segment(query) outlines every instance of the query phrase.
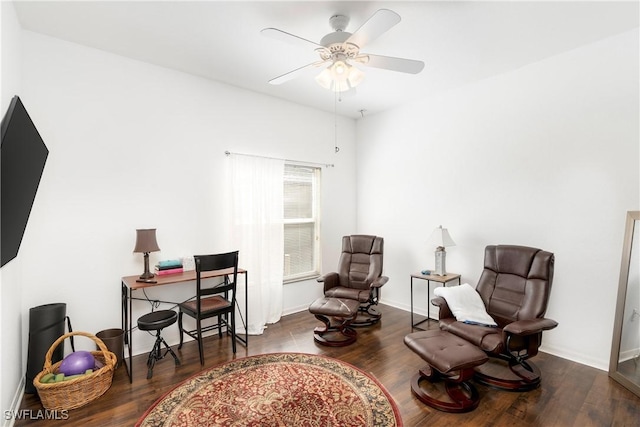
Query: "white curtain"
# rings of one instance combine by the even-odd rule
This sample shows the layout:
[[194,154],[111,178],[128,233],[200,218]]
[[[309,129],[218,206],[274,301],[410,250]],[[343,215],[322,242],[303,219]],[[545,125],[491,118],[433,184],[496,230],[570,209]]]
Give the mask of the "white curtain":
[[230,216],[231,242],[239,251],[239,267],[248,270],[248,295],[244,296],[244,289],[239,278],[238,301],[244,312],[244,299],[248,297],[248,333],[253,335],[262,334],[266,324],[278,322],[282,314],[283,302],[283,255],[284,251],[283,214],[283,190],[284,160],[233,154],[229,157],[231,164],[229,169],[231,186]]

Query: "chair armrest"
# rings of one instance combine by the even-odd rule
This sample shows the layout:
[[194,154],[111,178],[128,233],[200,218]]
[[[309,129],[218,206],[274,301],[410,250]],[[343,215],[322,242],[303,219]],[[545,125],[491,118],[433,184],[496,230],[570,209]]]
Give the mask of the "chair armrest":
[[339,285],[339,277],[338,273],[335,272],[331,272],[317,278],[318,283],[324,283],[324,290],[325,292],[330,289]]
[[389,281],[388,277],[384,276],[380,276],[374,280],[371,284],[370,287],[375,288],[379,288],[381,287]]
[[443,297],[436,297],[431,300],[432,305],[439,307],[439,319],[454,318],[454,316],[451,311],[446,301]]
[[537,318],[539,319],[522,320],[516,321],[506,325],[503,329],[504,332],[515,335],[524,336],[541,333],[543,331],[552,329],[558,326],[557,322],[553,320],[545,318]]

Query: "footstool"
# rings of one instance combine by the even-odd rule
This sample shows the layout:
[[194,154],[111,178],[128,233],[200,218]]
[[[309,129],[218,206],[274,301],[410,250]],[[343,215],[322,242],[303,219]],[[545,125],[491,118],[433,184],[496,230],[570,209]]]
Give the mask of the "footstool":
[[[412,378],[411,384],[414,395],[425,404],[442,411],[459,413],[471,411],[477,407],[479,402],[479,395],[476,389],[469,381],[473,376],[475,367],[483,364],[488,360],[488,356],[480,348],[457,336],[445,331],[437,330],[429,330],[408,334],[404,339],[405,344],[413,351],[429,364],[421,370]],[[423,379],[434,383],[441,379],[444,381],[446,392],[452,401],[442,401],[431,396],[419,385]]]
[[[359,302],[355,300],[339,298],[331,298],[323,297],[314,301],[309,307],[309,312],[315,315],[317,319],[323,322],[324,327],[316,327],[314,330],[314,341],[323,345],[336,347],[349,345],[356,341],[357,336],[357,332],[349,326],[358,314]],[[332,325],[332,317],[338,324]]]

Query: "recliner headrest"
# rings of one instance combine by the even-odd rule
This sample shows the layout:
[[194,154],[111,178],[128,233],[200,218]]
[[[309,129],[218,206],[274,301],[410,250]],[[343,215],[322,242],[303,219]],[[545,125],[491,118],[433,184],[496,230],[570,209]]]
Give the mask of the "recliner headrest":
[[377,239],[376,236],[368,235],[352,235],[343,237],[343,252],[353,253],[376,254],[382,253],[382,239]]
[[485,252],[485,267],[501,274],[512,274],[527,278],[535,278],[548,279],[547,274],[547,270],[544,268],[546,257],[542,255],[549,254],[537,248],[521,246],[509,245],[491,245],[486,247]]

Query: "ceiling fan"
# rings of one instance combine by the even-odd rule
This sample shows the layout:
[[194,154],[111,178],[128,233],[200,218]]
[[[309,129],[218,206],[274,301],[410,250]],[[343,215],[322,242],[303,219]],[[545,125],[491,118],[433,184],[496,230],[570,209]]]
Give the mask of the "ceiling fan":
[[327,65],[321,73],[316,77],[316,81],[324,88],[337,92],[349,92],[364,80],[364,73],[353,64],[413,74],[421,72],[424,67],[424,62],[416,60],[363,53],[359,50],[401,21],[401,17],[396,13],[387,9],[381,9],[376,12],[353,33],[345,32],[350,18],[344,15],[335,15],[330,18],[329,22],[334,31],[326,35],[317,43],[275,28],[265,28],[261,32],[264,36],[296,44],[308,48],[313,48],[320,56],[319,60],[301,67],[269,80],[270,84],[279,85],[296,77],[309,68],[319,68]]

